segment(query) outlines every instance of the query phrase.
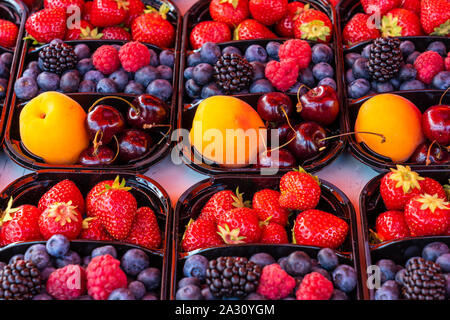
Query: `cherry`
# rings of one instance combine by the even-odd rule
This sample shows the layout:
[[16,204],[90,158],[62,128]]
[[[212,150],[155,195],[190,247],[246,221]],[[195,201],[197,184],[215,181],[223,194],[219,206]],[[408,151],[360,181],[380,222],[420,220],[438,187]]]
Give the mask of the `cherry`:
[[156,125],[162,124],[168,117],[169,113],[169,109],[165,102],[158,98],[152,95],[145,94],[139,96],[134,99],[132,103],[133,107],[130,106],[127,113],[128,123],[132,126],[136,128],[143,129],[149,129]]
[[311,158],[317,155],[327,144],[327,140],[324,140],[327,136],[325,129],[318,124],[314,122],[304,122],[294,127],[295,133],[291,131],[291,132],[288,136],[288,140],[294,139],[288,144],[288,148],[291,152],[299,161],[303,161]]
[[147,153],[150,149],[152,142],[151,137],[145,132],[141,130],[135,129],[128,129],[123,131],[118,138],[119,146],[119,156],[120,160],[124,162],[128,162],[136,159],[141,157]]
[[279,138],[279,145],[285,144],[288,140],[288,136],[292,131],[288,123],[285,123],[281,124],[274,124],[276,125],[270,124],[269,127],[268,134],[268,138],[269,144],[271,140],[272,130],[276,130],[275,133],[277,133]]
[[[430,142],[425,142],[420,144],[414,152],[409,161],[409,162],[417,164],[442,164],[450,163],[450,154],[445,147],[441,147],[435,143],[430,147]],[[429,162],[427,163],[427,157]]]
[[86,120],[86,124],[89,135],[91,140],[94,139],[98,131],[101,131],[101,142],[105,145],[111,142],[113,136],[121,132],[125,127],[125,121],[121,113],[116,109],[110,106],[106,105],[98,105],[88,112]]
[[260,154],[258,158],[258,162],[257,167],[262,168],[291,168],[295,166],[297,161],[293,155],[288,150],[282,149],[278,151],[278,157],[275,157],[275,151],[271,152],[265,152]]
[[90,166],[91,165],[102,165],[111,164],[115,158],[115,154],[109,147],[105,146],[98,146],[96,149],[93,145],[81,152],[78,161],[79,164]]
[[435,141],[441,145],[446,146],[450,145],[450,105],[435,105],[426,110],[422,116],[422,126],[424,134],[430,141]]
[[273,92],[262,95],[257,102],[257,111],[261,118],[267,121],[274,122],[286,122],[286,116],[291,116],[294,111],[291,99],[286,95],[282,93],[278,92]]
[[307,121],[314,121],[321,125],[326,126],[332,124],[336,119],[339,113],[339,109],[340,109],[336,91],[331,87],[325,85],[309,90],[306,94],[302,95],[297,106],[297,112],[299,112],[302,118]]

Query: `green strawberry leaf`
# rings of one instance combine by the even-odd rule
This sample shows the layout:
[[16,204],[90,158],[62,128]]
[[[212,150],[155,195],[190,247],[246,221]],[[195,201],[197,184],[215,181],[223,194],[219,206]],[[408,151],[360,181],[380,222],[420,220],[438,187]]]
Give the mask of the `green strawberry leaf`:
[[435,28],[433,33],[432,33],[429,35],[436,36],[446,36],[450,34],[450,19],[444,23],[440,25],[441,26]]

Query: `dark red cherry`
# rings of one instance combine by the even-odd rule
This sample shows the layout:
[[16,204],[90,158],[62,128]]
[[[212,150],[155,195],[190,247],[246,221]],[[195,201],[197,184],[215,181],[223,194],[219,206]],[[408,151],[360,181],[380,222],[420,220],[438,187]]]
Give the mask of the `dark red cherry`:
[[122,162],[128,162],[141,157],[147,153],[150,150],[152,142],[151,137],[145,132],[141,130],[135,129],[127,129],[120,134],[118,138],[119,144],[119,157]]
[[109,147],[105,146],[98,146],[97,150],[92,146],[82,151],[79,157],[78,163],[84,165],[88,166],[97,165],[103,165],[110,164],[114,161],[115,154]]
[[327,140],[321,140],[327,137],[325,129],[318,124],[314,122],[304,122],[294,127],[295,131],[290,133],[288,137],[289,140],[295,137],[295,139],[288,144],[288,148],[291,153],[296,157],[298,161],[302,161],[307,160],[315,156],[319,153],[321,148],[326,147],[327,143]]
[[[430,164],[443,164],[450,163],[450,154],[445,147],[441,147],[437,144],[433,144],[431,148],[429,158]],[[409,162],[416,164],[427,164],[427,160],[428,154],[430,147],[430,142],[425,142],[420,144],[415,151],[411,157]]]
[[[297,162],[294,156],[287,150],[283,149],[271,152],[261,153],[258,158],[258,163],[257,167],[262,168],[291,168],[295,166]],[[278,152],[278,155],[275,153]]]
[[[280,145],[282,145],[288,141],[288,137],[289,133],[293,132],[291,128],[288,124],[289,123],[285,123],[281,124],[275,124],[275,126],[271,125],[269,126],[268,137],[268,141],[270,145],[271,143],[271,139],[273,134],[278,134],[279,144]],[[292,123],[291,123],[294,127],[296,125]],[[271,148],[275,147],[277,146],[271,146],[273,147]]]
[[160,99],[152,95],[144,94],[134,99],[132,103],[135,108],[129,107],[127,115],[128,123],[132,126],[136,128],[143,129],[149,129],[153,125],[158,125],[164,123],[168,117],[169,109],[166,103]]
[[[264,94],[260,97],[257,103],[257,111],[261,118],[267,121],[272,122],[286,122],[286,113],[288,117],[293,114],[294,110],[291,99],[286,95],[282,93],[278,92],[272,92]],[[285,114],[283,111],[284,108]]]
[[86,123],[88,132],[91,140],[95,140],[94,139],[98,131],[103,132],[100,135],[101,140],[104,145],[110,143],[113,136],[121,132],[125,127],[125,121],[121,113],[116,109],[110,106],[106,105],[97,105],[87,114]]
[[339,114],[339,103],[336,91],[330,87],[325,85],[323,86],[319,86],[310,90],[305,94],[301,96],[299,105],[297,106],[297,110],[305,121],[314,121],[321,125],[326,126],[332,124]]
[[450,145],[450,106],[446,105],[437,105],[433,106],[426,110],[422,116],[422,126],[424,134],[430,141],[434,141],[438,142],[441,146],[446,146]]

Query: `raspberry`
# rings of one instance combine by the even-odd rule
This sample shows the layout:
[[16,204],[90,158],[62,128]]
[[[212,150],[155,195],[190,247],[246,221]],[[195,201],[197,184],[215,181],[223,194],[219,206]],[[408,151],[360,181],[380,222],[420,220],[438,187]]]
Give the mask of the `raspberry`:
[[119,56],[121,64],[125,71],[130,72],[135,72],[145,66],[149,65],[151,56],[149,51],[147,47],[143,44],[137,41],[129,42],[122,46],[119,51]]
[[440,72],[444,70],[444,61],[442,57],[436,52],[432,51],[428,51],[423,53],[418,57],[414,63],[414,67],[416,68],[417,72],[417,79],[425,83],[426,84],[430,84],[435,76]]
[[86,274],[84,269],[78,265],[69,264],[62,268],[58,269],[50,274],[46,285],[46,289],[48,293],[56,299],[61,300],[71,300],[76,298],[84,294],[86,289]]
[[288,296],[296,286],[296,282],[294,278],[290,276],[277,264],[271,264],[263,268],[258,287],[257,292],[262,295],[266,298],[272,300],[277,300],[282,299]]
[[119,55],[117,50],[113,46],[109,45],[103,45],[96,50],[92,56],[93,60],[93,64],[97,70],[107,75],[110,74],[119,69],[120,65]]
[[333,293],[333,283],[326,278],[321,274],[317,272],[312,272],[304,277],[296,293],[297,300],[326,300],[330,299]]
[[449,52],[447,57],[445,59],[445,67],[446,71],[450,71],[450,52]]
[[112,291],[119,288],[127,288],[127,279],[126,275],[120,267],[120,261],[114,258],[110,254],[98,256],[93,258],[86,269],[87,279],[87,286],[88,294],[96,300],[103,300],[107,299]]
[[308,42],[304,40],[297,39],[293,39],[287,41],[280,46],[279,51],[279,56],[281,61],[289,59],[294,59],[296,62],[300,70],[304,69],[308,67],[311,61],[312,55],[312,51],[310,46]]
[[274,60],[269,62],[266,66],[265,73],[266,78],[271,82],[274,87],[281,91],[286,91],[296,83],[299,72],[299,68],[297,62],[293,59],[287,59],[280,62]]

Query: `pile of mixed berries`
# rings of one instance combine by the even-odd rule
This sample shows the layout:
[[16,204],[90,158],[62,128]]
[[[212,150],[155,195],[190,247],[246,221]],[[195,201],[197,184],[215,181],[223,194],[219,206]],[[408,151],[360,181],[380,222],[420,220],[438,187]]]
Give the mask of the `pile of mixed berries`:
[[244,257],[221,257],[210,260],[199,254],[188,257],[183,266],[183,277],[178,283],[176,295],[176,300],[216,300],[220,299],[229,300],[237,299],[256,300],[350,300],[354,295],[357,284],[357,275],[354,268],[346,264],[340,264],[337,256],[332,249],[324,248],[319,251],[316,259],[311,258],[305,251],[294,251],[289,256],[281,257],[278,261],[268,253],[263,252],[255,254],[248,259]]
[[11,257],[8,263],[0,262],[0,298],[7,300],[143,300],[159,300],[161,281],[161,269],[151,266],[150,258],[147,253],[140,249],[135,248],[127,250],[121,258],[113,245],[99,246],[92,250],[89,254],[83,256],[70,249],[70,239],[60,234],[55,234],[44,244],[35,244],[29,247],[24,254],[18,254]]
[[16,208],[12,208],[12,198],[2,216],[2,226],[0,232],[1,246],[21,241],[25,242],[50,239],[53,235],[60,234],[71,240],[78,239],[84,239],[100,241],[120,241],[137,245],[151,249],[158,249],[161,245],[161,234],[154,211],[149,207],[138,207],[136,199],[131,192],[131,188],[125,186],[125,180],[119,181],[118,175],[115,180],[108,180],[100,182],[91,189],[85,198],[75,184],[69,180],[64,180],[56,184],[42,196],[36,206],[29,204],[22,205]]
[[252,201],[252,207],[247,207],[239,191],[224,190],[216,193],[210,198],[202,209],[198,218],[189,222],[181,243],[182,250],[186,252],[211,247],[247,243],[282,244],[289,243],[286,228],[289,222],[290,210],[301,211],[297,214],[292,230],[292,242],[299,245],[305,245],[321,247],[338,248],[343,244],[347,237],[349,227],[346,221],[332,214],[316,209],[321,197],[321,188],[318,179],[301,170],[291,171],[282,177],[279,184],[280,190],[264,189],[254,193]]
[[139,42],[128,42],[123,45],[100,45],[93,53],[86,44],[79,44],[72,46],[60,40],[51,40],[50,44],[40,49],[38,60],[30,62],[21,77],[17,79],[14,89],[16,95],[19,99],[30,100],[42,92],[51,91],[57,91],[65,93],[88,92],[96,92],[110,94],[122,92],[135,95],[147,93],[166,101],[171,98],[173,91],[172,85],[174,62],[175,58],[173,50],[164,50],[157,54],[154,50]]
[[0,19],[0,47],[5,47],[0,49],[1,54],[0,55],[0,100],[2,100],[6,97],[10,75],[10,73],[13,57],[13,53],[6,50],[4,48],[11,48],[15,46],[16,44],[18,32],[18,27],[12,22],[4,19]]
[[388,259],[380,259],[375,265],[379,267],[381,276],[381,287],[375,291],[375,300],[443,300],[450,299],[450,250],[447,244],[442,242],[432,242],[425,246],[421,252],[418,246],[412,246],[407,248],[403,257],[406,262],[404,265],[398,265],[395,261]]

